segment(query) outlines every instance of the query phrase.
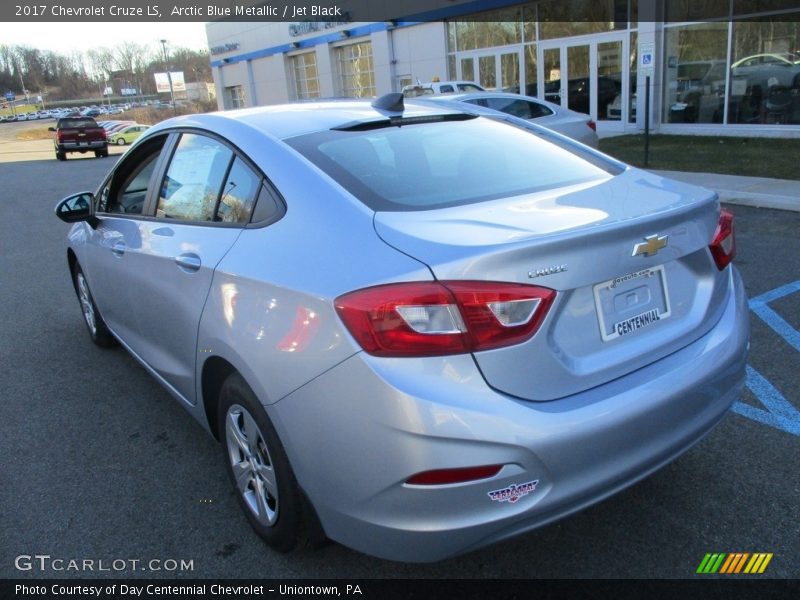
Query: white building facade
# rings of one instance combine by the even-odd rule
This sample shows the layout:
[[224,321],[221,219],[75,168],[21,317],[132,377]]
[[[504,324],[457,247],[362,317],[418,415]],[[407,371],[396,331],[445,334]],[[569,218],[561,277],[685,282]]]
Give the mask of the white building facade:
[[601,132],[636,132],[644,129],[649,77],[650,129],[664,133],[800,136],[800,2],[779,0],[544,0],[535,3],[507,0],[477,0],[429,15],[417,14],[390,21],[366,23],[318,23],[216,22],[206,25],[219,108],[229,109],[317,98],[377,96],[419,81],[462,79],[475,81],[490,89],[519,92],[553,101],[592,116]]

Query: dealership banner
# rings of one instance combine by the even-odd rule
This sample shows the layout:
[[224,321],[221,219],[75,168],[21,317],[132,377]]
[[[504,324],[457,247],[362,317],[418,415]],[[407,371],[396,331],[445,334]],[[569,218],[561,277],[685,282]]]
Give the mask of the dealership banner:
[[[437,21],[459,17],[474,21],[481,21],[481,13],[506,7],[510,10],[522,10],[522,6],[529,3],[519,0],[209,0],[59,0],[32,0],[26,3],[17,1],[0,3],[0,21],[5,22],[179,22],[192,21],[203,22],[223,20],[236,21],[262,21],[307,23],[390,22],[397,25],[414,22]],[[638,15],[628,14],[628,2],[614,2],[615,21],[694,21],[731,18],[753,13],[751,19],[759,20],[758,12],[798,9],[798,0],[766,0],[742,4],[734,2],[700,2],[685,0],[655,0],[638,3]],[[565,21],[584,21],[597,0],[559,0],[563,14],[559,19]],[[519,20],[510,14],[510,20]]]

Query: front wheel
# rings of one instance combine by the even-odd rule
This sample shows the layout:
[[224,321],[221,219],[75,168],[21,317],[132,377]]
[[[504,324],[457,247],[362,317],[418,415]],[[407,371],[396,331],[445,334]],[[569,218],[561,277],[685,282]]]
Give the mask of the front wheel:
[[288,552],[310,544],[316,524],[309,507],[305,504],[282,444],[262,405],[245,381],[238,373],[233,373],[224,383],[220,392],[219,415],[219,431],[227,472],[236,491],[238,500],[250,524],[268,545],[281,552]]
[[123,146],[126,144],[125,139],[121,138],[118,138],[115,143],[119,146]]
[[117,344],[115,339],[107,327],[94,302],[88,283],[80,266],[76,264],[73,273],[73,282],[81,307],[85,323],[89,332],[91,339],[96,345],[106,348],[112,347]]

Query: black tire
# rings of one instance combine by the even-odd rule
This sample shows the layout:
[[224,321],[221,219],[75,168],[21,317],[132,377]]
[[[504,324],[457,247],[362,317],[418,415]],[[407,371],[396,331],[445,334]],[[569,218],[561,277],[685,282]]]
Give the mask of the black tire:
[[[233,373],[223,383],[220,393],[218,412],[219,433],[226,470],[235,490],[237,498],[250,524],[264,541],[275,550],[285,552],[316,545],[324,536],[315,514],[300,490],[282,444],[262,405],[245,381],[238,373]],[[240,474],[240,485],[234,471],[235,466]]]
[[123,137],[122,139],[121,137],[117,139],[115,143],[119,146],[123,146],[127,143],[126,142]]
[[109,153],[107,147],[105,150],[101,150],[95,151],[95,157],[97,158],[101,158],[108,157]]
[[80,303],[85,325],[94,344],[100,347],[107,348],[114,347],[117,343],[117,341],[108,329],[95,303],[86,279],[79,265],[76,263],[73,272],[73,284]]
[[57,160],[61,161],[65,161],[67,159],[66,154],[67,153],[56,151],[56,156]]

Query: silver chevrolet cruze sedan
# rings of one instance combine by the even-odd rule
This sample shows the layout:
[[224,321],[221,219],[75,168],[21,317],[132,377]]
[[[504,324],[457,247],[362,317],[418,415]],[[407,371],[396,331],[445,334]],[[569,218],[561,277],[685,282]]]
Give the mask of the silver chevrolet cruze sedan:
[[750,325],[741,277],[731,263],[735,250],[733,219],[713,193],[628,167],[567,138],[504,114],[477,107],[428,104],[393,94],[374,100],[284,105],[171,119],[147,131],[119,161],[97,190],[64,198],[55,211],[71,224],[66,258],[91,339],[101,347],[120,343],[220,442],[226,467],[249,522],[271,546],[283,552],[327,538],[366,553],[402,561],[434,561],[523,533],[596,503],[672,461],[707,434],[742,391]]

